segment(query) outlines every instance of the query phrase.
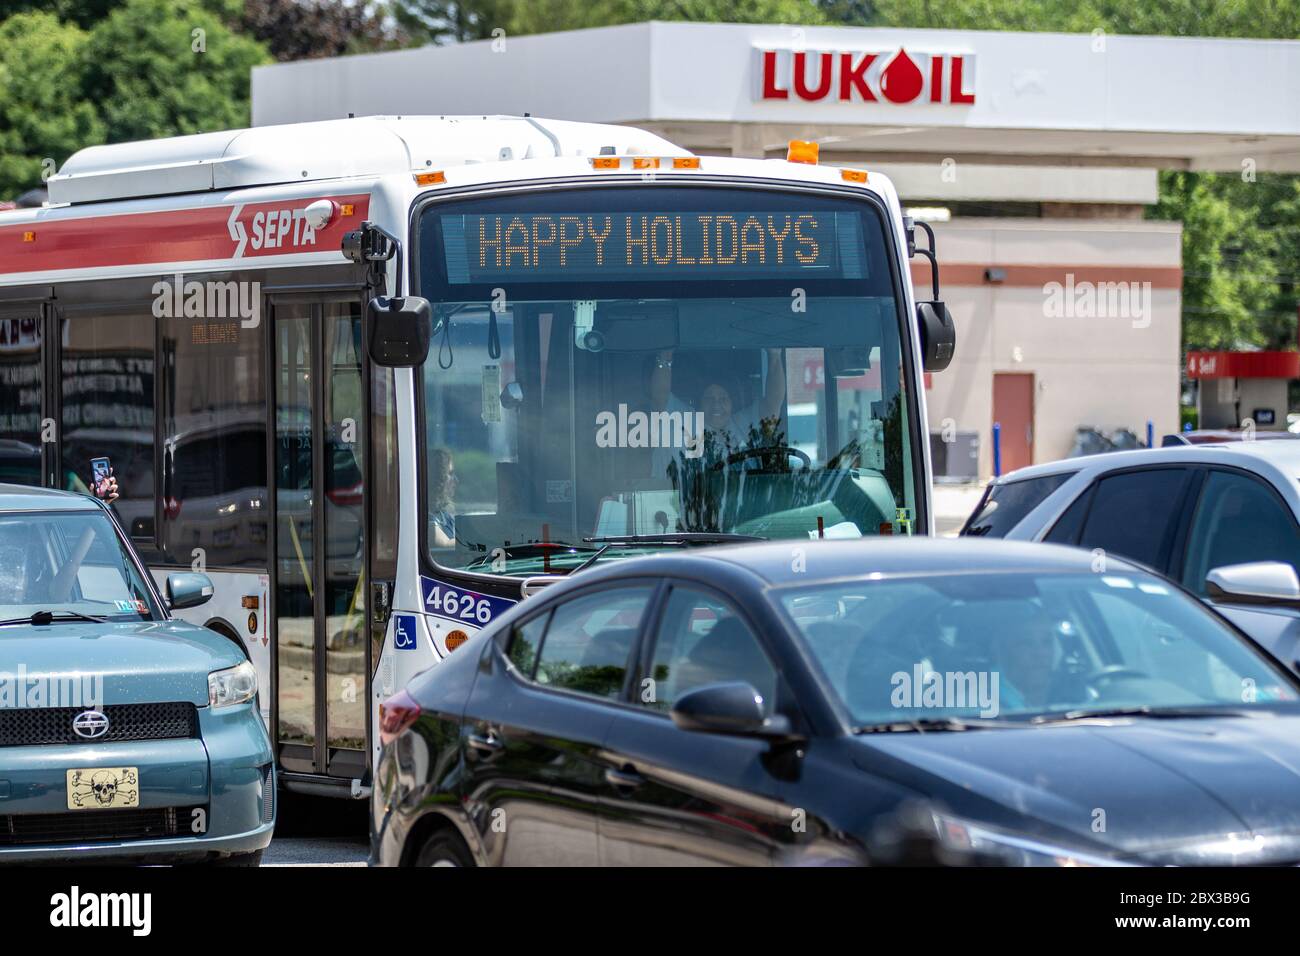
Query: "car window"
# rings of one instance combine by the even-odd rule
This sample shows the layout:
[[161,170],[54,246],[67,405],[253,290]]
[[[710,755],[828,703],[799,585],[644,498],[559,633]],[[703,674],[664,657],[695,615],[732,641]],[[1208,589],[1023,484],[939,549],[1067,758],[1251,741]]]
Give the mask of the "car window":
[[1207,475],[1189,535],[1183,582],[1186,587],[1200,594],[1206,594],[1205,583],[1208,573],[1218,567],[1256,561],[1280,561],[1292,565],[1300,574],[1300,539],[1295,520],[1278,495],[1264,482],[1243,474],[1216,470]]
[[1075,473],[1066,472],[993,486],[962,531],[963,535],[972,536],[1003,537],[1033,509],[1067,481]]
[[1111,475],[1098,481],[1079,545],[1139,561],[1159,570],[1164,570],[1168,561],[1184,491],[1190,472],[1182,468],[1159,468]]
[[765,713],[772,714],[776,689],[776,672],[752,631],[728,604],[712,594],[693,588],[674,588],[665,606],[656,636],[649,681],[640,688],[638,698],[646,706],[666,711],[687,692],[709,684],[739,681],[749,682],[764,700]]
[[107,515],[100,512],[72,511],[0,516],[0,619],[28,617],[37,610],[65,611],[126,620],[139,620],[152,615],[152,600],[147,585]]
[[521,674],[532,679],[537,661],[537,653],[551,613],[543,613],[516,627],[510,642],[508,657]]
[[1076,543],[1095,488],[1094,484],[1083,491],[1066,509],[1048,533],[1043,537],[1044,542],[1072,545]]
[[606,698],[617,698],[623,687],[628,660],[653,590],[651,584],[631,587],[605,589],[578,597],[557,607],[553,612],[543,640],[534,678],[538,684]]
[[[1017,718],[1132,707],[1168,708],[1296,705],[1297,693],[1280,668],[1245,642],[1203,604],[1150,574],[1125,569],[1101,573],[1051,572],[977,572],[909,578],[862,579],[790,589],[780,599],[798,633],[857,727],[944,716]],[[881,599],[894,608],[882,618],[871,612]]]

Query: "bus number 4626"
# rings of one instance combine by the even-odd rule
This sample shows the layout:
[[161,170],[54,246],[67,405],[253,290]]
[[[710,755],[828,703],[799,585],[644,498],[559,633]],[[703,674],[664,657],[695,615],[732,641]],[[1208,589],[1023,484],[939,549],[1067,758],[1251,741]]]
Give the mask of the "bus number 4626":
[[430,589],[426,601],[426,608],[448,617],[469,621],[476,621],[481,625],[485,625],[490,621],[492,614],[490,602],[485,598],[476,599],[471,594],[461,595],[453,589],[447,589],[444,594],[442,587],[436,586]]

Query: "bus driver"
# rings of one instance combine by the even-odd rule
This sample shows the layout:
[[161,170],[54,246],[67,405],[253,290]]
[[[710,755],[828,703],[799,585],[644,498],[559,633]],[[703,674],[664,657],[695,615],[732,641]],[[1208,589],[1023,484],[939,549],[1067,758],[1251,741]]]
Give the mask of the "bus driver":
[[[756,430],[761,433],[769,423],[779,422],[786,391],[786,382],[781,349],[763,349],[767,360],[766,393],[745,407],[736,410],[732,388],[719,381],[710,382],[702,390],[695,410],[703,414],[706,442],[711,439],[715,447],[727,454],[749,447],[750,433]],[[688,415],[692,410],[672,392],[673,350],[665,350],[657,353],[650,386],[652,408],[657,411],[666,411]],[[675,456],[673,449],[655,449],[652,474],[656,477],[667,474],[669,464]]]

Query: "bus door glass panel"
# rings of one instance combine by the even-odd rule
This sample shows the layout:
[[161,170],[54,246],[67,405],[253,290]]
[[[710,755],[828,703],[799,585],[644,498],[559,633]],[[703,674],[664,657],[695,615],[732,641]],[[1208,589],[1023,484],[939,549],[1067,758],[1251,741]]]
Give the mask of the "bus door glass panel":
[[0,482],[39,486],[42,482],[42,423],[42,325],[39,311],[35,309],[29,312],[0,313]]
[[[328,362],[324,419],[324,533],[320,540],[326,551],[326,572],[322,587],[325,606],[325,680],[327,739],[331,752],[330,771],[343,770],[336,762],[333,750],[364,751],[368,714],[366,645],[366,582],[364,570],[363,489],[365,437],[361,321],[358,303],[331,302],[323,305],[324,359]],[[350,775],[359,776],[364,767],[357,765]]]
[[[295,304],[276,306],[274,323],[275,355],[275,480],[277,567],[274,635],[278,645],[278,732],[280,743],[316,746],[316,692],[314,595],[317,582],[316,538],[313,527],[313,449],[314,377],[312,371],[312,306]],[[302,767],[284,758],[287,769],[312,771],[315,760]]]

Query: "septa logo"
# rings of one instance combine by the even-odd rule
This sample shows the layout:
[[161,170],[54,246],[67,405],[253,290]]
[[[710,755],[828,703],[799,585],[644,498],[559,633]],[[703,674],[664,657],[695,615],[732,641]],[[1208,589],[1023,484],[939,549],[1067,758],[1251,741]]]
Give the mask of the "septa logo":
[[881,51],[789,50],[757,48],[756,55],[758,80],[756,98],[762,100],[786,100],[856,102],[860,103],[972,105],[975,101],[975,56],[971,54],[939,53],[918,53],[901,48]]
[[231,208],[227,222],[228,237],[235,245],[231,257],[286,254],[299,252],[336,251],[343,231],[364,219],[364,207],[368,205],[363,198],[360,203],[327,199],[303,199],[291,203],[279,202],[238,205]]

